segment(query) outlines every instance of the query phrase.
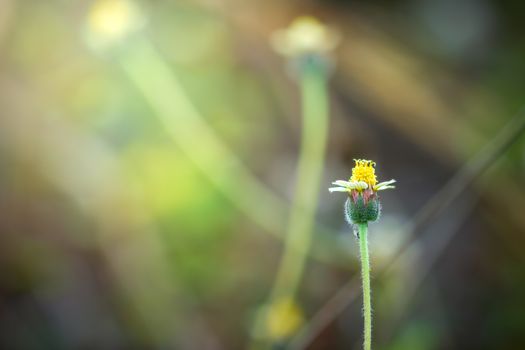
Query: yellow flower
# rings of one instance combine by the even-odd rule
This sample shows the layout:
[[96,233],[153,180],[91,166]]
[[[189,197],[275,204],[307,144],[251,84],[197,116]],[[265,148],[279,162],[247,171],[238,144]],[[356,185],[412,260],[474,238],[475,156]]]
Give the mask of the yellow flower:
[[350,193],[353,191],[362,192],[363,190],[370,189],[375,192],[387,189],[392,189],[396,187],[391,185],[397,181],[393,179],[385,182],[377,183],[377,179],[375,173],[375,162],[369,160],[355,159],[355,165],[352,171],[352,175],[349,181],[339,180],[332,183],[338,186],[329,188],[329,192],[346,192]]
[[362,181],[366,183],[370,186],[376,185],[377,181],[375,173],[375,167],[376,163],[372,161],[368,160],[363,160],[359,159],[355,161],[355,165],[352,171],[352,175],[350,180],[355,182]]
[[375,221],[379,218],[381,207],[377,191],[395,188],[392,184],[397,181],[393,179],[385,182],[377,183],[377,179],[375,173],[375,162],[368,160],[357,159],[352,170],[352,175],[349,181],[339,180],[332,183],[338,187],[333,187],[329,188],[329,192],[347,192],[349,195],[345,203],[345,216],[347,221],[351,224],[364,224]]
[[292,298],[282,298],[277,300],[268,308],[266,316],[266,329],[270,338],[276,340],[282,340],[288,338],[295,333],[295,331],[304,323],[304,318],[301,310]]
[[286,29],[276,31],[272,37],[272,45],[275,51],[285,56],[294,57],[312,53],[323,54],[327,53],[335,48],[339,41],[340,37],[338,33],[319,22],[316,18],[306,16],[295,19],[290,26]]

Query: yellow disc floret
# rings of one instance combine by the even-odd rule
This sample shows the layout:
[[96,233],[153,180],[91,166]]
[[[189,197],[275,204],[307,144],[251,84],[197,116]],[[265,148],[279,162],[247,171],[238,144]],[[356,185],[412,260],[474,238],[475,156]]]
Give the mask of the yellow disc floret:
[[352,175],[349,181],[362,181],[366,183],[371,187],[376,185],[377,181],[375,173],[375,168],[376,163],[372,161],[368,160],[354,159],[355,165],[352,171]]

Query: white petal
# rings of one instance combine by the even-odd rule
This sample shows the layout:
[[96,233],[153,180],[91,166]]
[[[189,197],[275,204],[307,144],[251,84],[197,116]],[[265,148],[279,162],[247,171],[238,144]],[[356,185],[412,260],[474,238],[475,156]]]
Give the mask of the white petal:
[[395,186],[391,186],[391,184],[395,183],[397,181],[393,179],[388,181],[382,182],[374,186],[374,190],[377,191],[388,189],[395,188]]
[[356,181],[355,187],[356,189],[363,190],[368,188],[368,184],[367,183],[362,181],[358,181],[357,183]]
[[337,180],[337,181],[332,182],[332,184],[344,187],[346,187],[350,186],[351,182],[341,180]]
[[379,187],[374,190],[379,191],[380,191],[388,189],[394,189],[397,187],[393,186],[386,185],[386,186]]
[[391,179],[391,180],[383,182],[380,183],[376,185],[376,186],[380,187],[384,185],[390,185],[396,182],[396,180],[395,179]]
[[350,189],[355,189],[359,188],[359,182],[354,181],[350,181],[348,187]]
[[332,187],[328,189],[331,192],[348,192],[349,190],[347,188],[343,187]]

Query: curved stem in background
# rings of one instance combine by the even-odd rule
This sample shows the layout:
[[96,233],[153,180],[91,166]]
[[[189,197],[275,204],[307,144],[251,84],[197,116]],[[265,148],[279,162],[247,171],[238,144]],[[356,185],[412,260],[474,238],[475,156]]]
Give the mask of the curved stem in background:
[[326,79],[324,69],[315,62],[311,62],[302,69],[300,80],[302,107],[302,134],[294,198],[291,209],[285,244],[284,253],[272,293],[272,298],[285,296],[294,297],[303,272],[305,260],[309,250],[312,238],[312,231],[318,199],[319,187],[323,170],[328,124],[328,109]]
[[[306,260],[311,244],[321,178],[323,173],[324,161],[329,120],[328,109],[327,75],[323,60],[307,59],[300,65],[299,76],[302,110],[302,126],[301,143],[297,168],[297,178],[287,230],[283,256],[278,269],[272,290],[266,305],[268,309],[273,309],[284,300],[288,300],[293,303],[303,274]],[[263,332],[260,347],[265,348],[277,341],[282,341],[281,336],[272,335],[272,330],[267,328],[268,315],[262,314],[256,322],[255,328],[262,327]],[[249,348],[258,348],[254,343]]]
[[367,236],[368,232],[368,224],[358,224],[360,249],[361,269],[362,280],[363,300],[364,330],[364,341],[363,346],[364,350],[371,350],[371,339],[372,322],[371,301],[370,276],[370,265],[368,247],[368,240]]
[[[145,37],[137,36],[133,42],[133,46],[118,55],[118,61],[126,74],[143,96],[176,144],[202,173],[206,175],[215,187],[220,191],[242,212],[262,228],[280,238],[286,223],[286,215],[289,209],[286,202],[270,190],[251,173],[208,124],[191,101],[175,73],[153,46]],[[312,70],[302,79],[305,120],[302,148],[299,173],[313,172],[312,174],[299,176],[298,203],[316,202],[316,189],[309,186],[319,183],[317,165],[322,157],[326,134],[326,98],[324,90],[324,78],[321,73]],[[338,247],[332,234],[317,238],[315,249],[310,253],[318,260],[344,267],[351,256]],[[295,210],[291,215],[290,230],[298,231],[313,225],[308,208],[294,204]],[[292,246],[298,240],[297,251],[301,251],[310,243],[301,239],[290,239]],[[318,230],[326,232],[331,230],[318,226]]]

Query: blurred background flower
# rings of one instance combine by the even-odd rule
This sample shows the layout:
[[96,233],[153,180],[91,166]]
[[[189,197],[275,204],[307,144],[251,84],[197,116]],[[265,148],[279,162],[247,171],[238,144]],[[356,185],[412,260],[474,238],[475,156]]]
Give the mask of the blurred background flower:
[[[523,4],[517,1],[476,0],[442,1],[270,1],[34,0],[2,0],[0,8],[0,349],[246,349],[256,314],[271,290],[280,258],[293,192],[301,131],[299,93],[284,64],[268,43],[272,33],[302,15],[314,16],[341,33],[333,58],[336,62],[330,82],[331,109],[328,145],[311,252],[298,293],[301,310],[290,307],[285,328],[305,323],[358,271],[357,246],[343,219],[340,199],[325,191],[332,179],[347,178],[356,157],[377,160],[385,179],[398,179],[397,189],[381,195],[385,214],[371,229],[375,349],[521,349],[525,347],[525,217],[525,141],[523,137],[493,161],[493,166],[423,228],[412,220],[454,174],[498,134],[524,103],[525,61]],[[310,349],[360,349],[362,329],[360,303],[352,303],[307,344]],[[387,265],[406,238],[412,239],[403,260],[384,274],[374,275],[374,266]],[[405,234],[410,227],[418,227],[417,238]]]

